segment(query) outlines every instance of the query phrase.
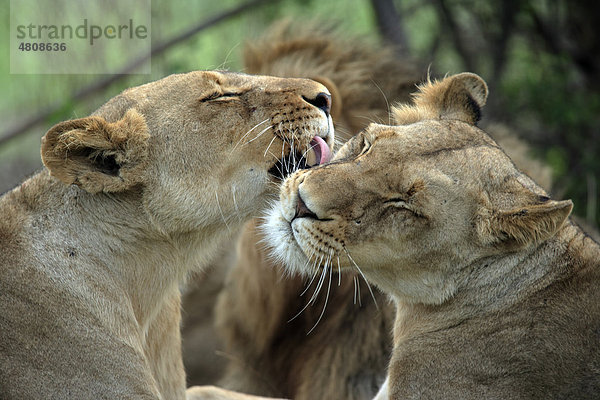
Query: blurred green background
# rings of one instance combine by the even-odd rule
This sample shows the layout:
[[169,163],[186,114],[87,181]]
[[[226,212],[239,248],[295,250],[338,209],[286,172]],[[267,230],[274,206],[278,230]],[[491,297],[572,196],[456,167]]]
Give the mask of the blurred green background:
[[[413,60],[425,71],[429,69],[434,76],[467,71],[479,73],[490,85],[490,97],[484,118],[503,123],[532,145],[532,154],[551,166],[554,176],[553,196],[574,199],[576,213],[594,228],[600,221],[598,206],[598,181],[600,174],[600,3],[591,1],[507,0],[345,0],[267,0],[253,4],[244,10],[169,47],[163,52],[152,57],[152,73],[148,75],[124,75],[108,85],[100,85],[83,98],[73,98],[76,92],[108,77],[104,75],[20,75],[9,73],[9,0],[2,0],[0,11],[2,17],[0,49],[4,55],[0,68],[0,117],[3,122],[0,132],[0,193],[9,189],[41,166],[39,155],[40,137],[55,123],[62,120],[86,116],[105,101],[125,88],[154,80],[169,74],[197,69],[217,69],[242,70],[241,55],[245,41],[259,36],[272,23],[287,17],[297,21],[319,21],[336,24],[340,31],[375,42],[384,41],[396,46],[398,56]],[[184,0],[161,1],[153,0],[151,33],[153,47],[247,2],[243,0],[200,1]]]

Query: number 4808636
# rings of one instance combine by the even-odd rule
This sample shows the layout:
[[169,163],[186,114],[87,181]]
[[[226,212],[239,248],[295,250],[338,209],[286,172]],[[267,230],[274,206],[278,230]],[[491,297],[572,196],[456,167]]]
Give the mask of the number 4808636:
[[22,51],[66,51],[66,43],[39,43],[35,42],[33,43],[29,43],[21,42],[18,49]]

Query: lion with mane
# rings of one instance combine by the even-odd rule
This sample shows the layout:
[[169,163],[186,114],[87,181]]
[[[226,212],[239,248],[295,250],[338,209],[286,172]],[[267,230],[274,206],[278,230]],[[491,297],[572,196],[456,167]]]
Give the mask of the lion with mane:
[[[308,283],[303,277],[285,272],[285,267],[268,255],[262,235],[257,227],[261,220],[255,219],[245,226],[237,243],[236,254],[231,258],[229,245],[218,262],[218,271],[226,271],[224,264],[233,263],[221,290],[222,283],[210,276],[209,284],[218,286],[219,296],[215,312],[217,333],[208,334],[212,320],[200,324],[198,312],[212,304],[213,297],[198,300],[207,284],[200,283],[188,296],[184,308],[191,323],[183,328],[190,333],[184,342],[188,351],[185,358],[199,374],[218,369],[219,357],[211,360],[210,365],[202,366],[199,351],[208,352],[215,342],[223,341],[218,348],[226,362],[225,375],[218,384],[243,392],[300,399],[371,399],[383,381],[392,346],[390,333],[393,325],[394,307],[385,295],[374,289],[375,303],[362,277],[357,273],[347,272],[340,282],[335,281],[327,299],[329,305],[324,309],[326,296],[312,297],[319,279],[313,279],[311,290],[305,290]],[[317,24],[307,27],[283,22],[275,25],[261,39],[247,43],[244,54],[244,62],[247,72],[294,77],[309,77],[326,85],[333,96],[332,115],[336,129],[336,138],[343,142],[373,122],[389,123],[389,105],[393,102],[407,103],[421,77],[414,62],[395,58],[393,52],[384,46],[373,45],[362,39],[343,38],[340,33]],[[530,173],[550,187],[549,169],[529,156],[526,145],[507,129],[493,127],[502,141]],[[206,382],[206,375],[191,376],[192,381]]]

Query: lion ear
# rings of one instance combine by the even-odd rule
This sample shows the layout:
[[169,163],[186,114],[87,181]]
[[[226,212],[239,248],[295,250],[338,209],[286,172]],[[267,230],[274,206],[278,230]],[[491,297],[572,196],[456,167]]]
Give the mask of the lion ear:
[[142,182],[142,175],[148,156],[147,146],[149,137],[148,129],[144,117],[131,108],[118,122],[110,123],[100,116],[94,116],[62,122],[51,128],[42,139],[41,155],[43,162],[52,175],[66,184],[77,184],[90,193],[123,191]]
[[[443,119],[457,119],[475,125],[481,117],[481,109],[486,103],[488,91],[485,81],[477,75],[472,73],[461,73],[444,79],[440,81],[429,82],[419,87],[420,91],[415,94],[413,114],[417,112],[418,116],[408,116],[409,120],[428,118]],[[403,107],[395,108],[396,119],[401,121],[408,118],[402,113]]]
[[542,242],[554,236],[567,219],[573,208],[573,203],[569,200],[557,201],[544,198],[540,204],[532,204],[508,210],[481,210],[477,223],[478,236],[483,244],[510,249],[524,248],[534,244]]
[[322,76],[309,77],[310,79],[320,83],[326,87],[331,95],[332,99],[332,104],[330,113],[334,121],[342,117],[342,110],[343,104],[341,95],[337,86],[333,81],[326,77]]

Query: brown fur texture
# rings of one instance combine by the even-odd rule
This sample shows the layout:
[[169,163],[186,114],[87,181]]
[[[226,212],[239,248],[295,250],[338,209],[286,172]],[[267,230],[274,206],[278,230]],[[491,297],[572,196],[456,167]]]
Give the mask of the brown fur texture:
[[[231,266],[235,261],[235,252],[231,244],[227,242],[209,264],[206,270],[192,275],[182,291],[182,353],[188,384],[195,385],[208,385],[215,384],[222,378],[226,364],[226,357],[222,354],[223,344],[221,336],[217,334],[215,324],[215,303],[219,293],[223,290],[225,279]],[[235,243],[238,239],[232,239]]]
[[[257,212],[277,186],[270,172],[293,147],[303,153],[317,134],[333,145],[333,128],[326,106],[327,88],[313,81],[205,71],[177,75],[127,90],[104,105],[90,117],[58,123],[42,140],[42,158],[47,168],[0,198],[0,249],[0,396],[4,399],[122,398],[133,399],[183,399],[187,395],[180,340],[180,287],[191,270],[204,267],[222,243],[230,241],[233,232]],[[194,398],[204,392],[225,392],[214,388],[195,388],[186,397]],[[224,217],[235,213],[236,219]]]
[[225,287],[219,298],[216,322],[227,346],[226,354],[230,359],[226,377],[222,382],[224,387],[248,393],[297,399],[323,398],[332,399],[371,398],[383,380],[383,374],[391,349],[390,333],[392,328],[393,310],[385,297],[377,293],[378,309],[363,283],[360,293],[353,294],[356,284],[351,277],[345,276],[339,287],[337,280],[332,284],[331,295],[327,300],[328,306],[323,315],[325,296],[315,299],[312,305],[303,310],[315,291],[318,278],[304,296],[300,296],[308,281],[283,275],[279,265],[271,263],[262,246],[255,243],[260,237],[253,222],[249,222],[238,244],[239,260],[225,282]]
[[260,39],[247,43],[244,52],[244,64],[246,73],[265,74],[284,77],[301,77],[313,79],[327,86],[332,95],[332,116],[336,122],[336,136],[344,142],[371,122],[389,122],[389,104],[396,101],[409,101],[411,94],[421,77],[414,63],[405,61],[399,62],[394,56],[392,50],[354,38],[343,38],[341,33],[317,23],[308,23],[301,26],[284,21],[275,25]]
[[531,147],[512,130],[505,125],[500,123],[492,122],[485,125],[485,130],[507,153],[519,168],[523,172],[532,178],[538,184],[546,190],[551,191],[553,187],[553,173],[552,169],[549,165],[542,163],[539,159],[535,158]]
[[342,271],[361,269],[367,279],[392,297],[396,305],[393,354],[386,382],[375,399],[416,399],[429,398],[460,399],[596,399],[600,388],[600,302],[600,246],[567,219],[573,203],[550,199],[545,191],[517,169],[498,144],[474,124],[488,94],[484,80],[473,74],[465,73],[423,85],[412,106],[402,105],[394,109],[397,127],[373,124],[339,150],[331,164],[293,174],[283,183],[280,203],[273,208],[266,225],[267,241],[289,269],[307,274],[339,268],[333,260],[339,259]]
[[[196,300],[192,290],[184,307],[190,320],[185,324],[191,332],[184,341],[187,363],[199,372],[189,377],[194,382],[207,382],[207,376],[201,372],[210,369],[212,376],[222,365],[214,361],[204,366],[202,353],[193,344],[223,343],[217,349],[227,363],[225,377],[219,381],[220,385],[248,393],[304,399],[322,398],[333,399],[370,399],[376,393],[389,359],[390,340],[388,336],[393,307],[379,291],[373,290],[380,310],[375,308],[367,287],[359,274],[343,276],[341,287],[334,282],[329,299],[337,307],[328,307],[318,326],[308,335],[320,316],[325,295],[321,294],[316,304],[309,307],[295,320],[288,322],[310,299],[318,278],[304,297],[299,296],[309,282],[298,275],[284,274],[282,266],[267,255],[256,227],[260,221],[256,220],[246,226],[237,250],[237,260],[228,275],[225,288],[220,295],[215,314],[218,333],[211,333],[212,326],[208,320],[200,327],[204,313],[198,314],[212,299]],[[248,72],[287,76],[312,77],[327,86],[333,97],[332,113],[337,137],[343,140],[364,128],[372,121],[388,122],[388,102],[407,102],[420,79],[413,62],[395,59],[390,50],[368,44],[361,39],[342,38],[339,33],[319,27],[297,27],[286,22],[279,24],[267,32],[263,39],[248,43],[244,53]],[[523,142],[518,142],[515,151],[520,151],[530,173],[544,172],[544,183],[550,184],[548,169],[530,157]],[[361,306],[354,305],[355,276],[361,287]],[[518,140],[510,133],[505,135],[511,146]],[[343,347],[358,349],[355,353],[342,353]],[[335,343],[320,337],[336,336]],[[221,284],[211,279],[207,283]],[[354,329],[346,329],[350,322]]]
[[[224,378],[219,381],[219,385],[247,393],[303,399],[325,398],[330,399],[370,399],[383,380],[391,346],[389,335],[392,323],[393,309],[384,296],[375,290],[378,311],[364,282],[360,278],[360,295],[354,304],[356,286],[353,277],[346,277],[327,300],[338,305],[329,309],[314,330],[307,335],[319,318],[325,298],[321,297],[291,322],[286,322],[305,307],[312,294],[316,281],[304,297],[298,296],[309,282],[298,276],[283,276],[282,267],[265,255],[256,226],[259,220],[254,220],[244,228],[238,249],[236,262],[228,276],[216,308],[216,322],[219,341],[224,341],[221,352],[228,361]],[[349,39],[342,39],[340,34],[315,25],[315,29],[301,28],[285,22],[275,26],[261,39],[247,44],[244,57],[247,72],[287,77],[309,77],[324,84],[332,95],[332,115],[336,129],[336,137],[345,140],[373,121],[388,121],[388,101],[408,101],[410,92],[420,80],[412,63],[396,61],[390,50]],[[184,306],[192,316],[197,305],[190,302]],[[361,349],[353,353],[345,350],[349,347]],[[333,342],[327,339],[333,334],[337,339]]]

